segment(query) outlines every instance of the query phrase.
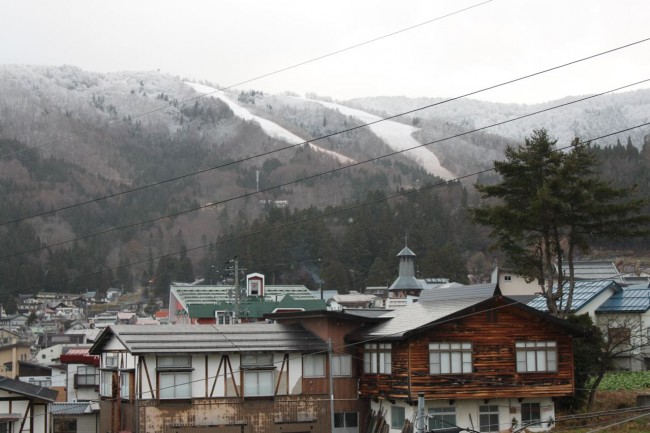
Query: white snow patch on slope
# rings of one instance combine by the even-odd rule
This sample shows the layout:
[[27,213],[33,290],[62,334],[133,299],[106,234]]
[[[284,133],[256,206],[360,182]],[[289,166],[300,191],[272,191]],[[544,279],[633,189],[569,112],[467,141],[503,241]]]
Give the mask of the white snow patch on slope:
[[[255,115],[226,96],[224,92],[212,87],[195,83],[187,82],[188,85],[198,92],[218,99],[226,103],[236,116],[245,120],[251,120],[257,122],[264,131],[269,135],[275,138],[283,140],[291,144],[303,143],[307,141],[273,122]],[[309,143],[311,149],[324,153],[334,158],[344,164],[351,164],[356,162],[353,159],[341,154],[321,147],[312,143]]]
[[[439,160],[435,154],[426,148],[411,135],[420,129],[418,128],[390,120],[385,120],[368,126],[372,132],[385,141],[388,146],[395,150],[400,151],[407,149],[416,148],[403,153],[413,160],[430,173],[446,180],[455,178],[454,174],[440,164]],[[345,115],[359,119],[363,123],[369,123],[381,120],[381,117],[356,109],[333,103],[315,100],[309,100],[331,109],[336,110]]]

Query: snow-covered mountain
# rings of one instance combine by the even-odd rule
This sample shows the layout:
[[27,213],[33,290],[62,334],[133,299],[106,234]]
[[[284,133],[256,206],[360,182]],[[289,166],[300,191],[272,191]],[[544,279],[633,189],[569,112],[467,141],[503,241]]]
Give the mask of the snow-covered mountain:
[[[602,95],[560,107],[562,105],[585,98],[585,96],[568,96],[564,99],[533,105],[496,103],[470,99],[463,99],[447,102],[442,98],[370,97],[345,101],[346,105],[370,111],[384,116],[402,113],[435,104],[440,104],[407,115],[406,118],[436,119],[461,125],[468,129],[480,128],[544,110],[550,110],[488,129],[490,132],[519,141],[530,134],[533,129],[546,128],[552,136],[556,137],[560,145],[568,144],[573,138],[590,139],[645,123],[650,122],[650,88],[632,91]],[[633,144],[640,148],[644,142],[644,137],[650,133],[649,127],[635,129],[600,141],[600,145],[615,144],[618,138],[624,144],[629,136]]]

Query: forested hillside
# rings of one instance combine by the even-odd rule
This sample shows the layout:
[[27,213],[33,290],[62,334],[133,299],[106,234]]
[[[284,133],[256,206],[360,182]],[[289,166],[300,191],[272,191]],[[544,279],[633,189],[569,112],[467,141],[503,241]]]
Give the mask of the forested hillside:
[[[325,148],[362,163],[345,169],[339,161],[306,145],[290,146],[285,142],[269,135],[256,122],[241,120],[222,100],[200,96],[180,78],[152,72],[97,74],[74,68],[1,66],[0,70],[0,220],[0,294],[13,295],[41,290],[80,291],[121,286],[128,290],[151,284],[152,293],[164,298],[170,281],[217,280],[225,278],[225,262],[236,255],[248,272],[263,272],[269,281],[350,290],[391,283],[397,271],[396,253],[407,243],[416,252],[419,276],[446,277],[458,282],[479,281],[487,277],[499,253],[490,250],[486,230],[469,222],[466,209],[481,205],[471,184],[494,179],[490,171],[458,181],[443,182],[401,154],[379,159],[392,150],[358,120],[304,99],[251,91],[228,93],[240,105],[307,140]],[[403,121],[421,128],[416,138],[424,143],[433,142],[444,166],[461,176],[486,170],[516,138],[483,132],[442,140],[465,132],[470,123],[419,114]],[[649,195],[650,145],[634,132],[600,151],[603,175],[622,185],[636,184],[640,194]],[[600,243],[602,249],[648,249],[647,239],[635,239],[623,245]],[[546,128],[555,135],[552,123]]]

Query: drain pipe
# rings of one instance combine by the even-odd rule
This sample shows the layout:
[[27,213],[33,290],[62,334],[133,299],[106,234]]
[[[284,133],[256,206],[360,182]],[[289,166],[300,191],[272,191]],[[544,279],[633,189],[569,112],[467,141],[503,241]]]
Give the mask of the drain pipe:
[[425,400],[424,393],[418,393],[418,402],[416,419],[415,423],[416,433],[424,433],[425,431],[426,420],[425,417]]

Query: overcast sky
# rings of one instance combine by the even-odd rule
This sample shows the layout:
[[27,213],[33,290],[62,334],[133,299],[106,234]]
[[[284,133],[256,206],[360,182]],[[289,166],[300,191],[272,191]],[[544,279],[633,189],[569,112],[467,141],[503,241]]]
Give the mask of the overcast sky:
[[[0,28],[0,64],[74,65],[89,71],[154,70],[230,86],[476,5],[485,0],[407,0],[393,1],[371,0],[207,0],[203,1],[139,0],[90,1],[86,0],[7,0],[2,3],[2,24]],[[650,37],[650,0],[493,0],[482,5],[342,53],[241,85],[240,88],[273,92],[292,91],[298,93],[313,92],[338,99],[368,96],[392,95],[453,97]],[[650,41],[586,62],[473,97],[479,99],[503,102],[536,103],[571,95],[596,93],[650,77]]]

